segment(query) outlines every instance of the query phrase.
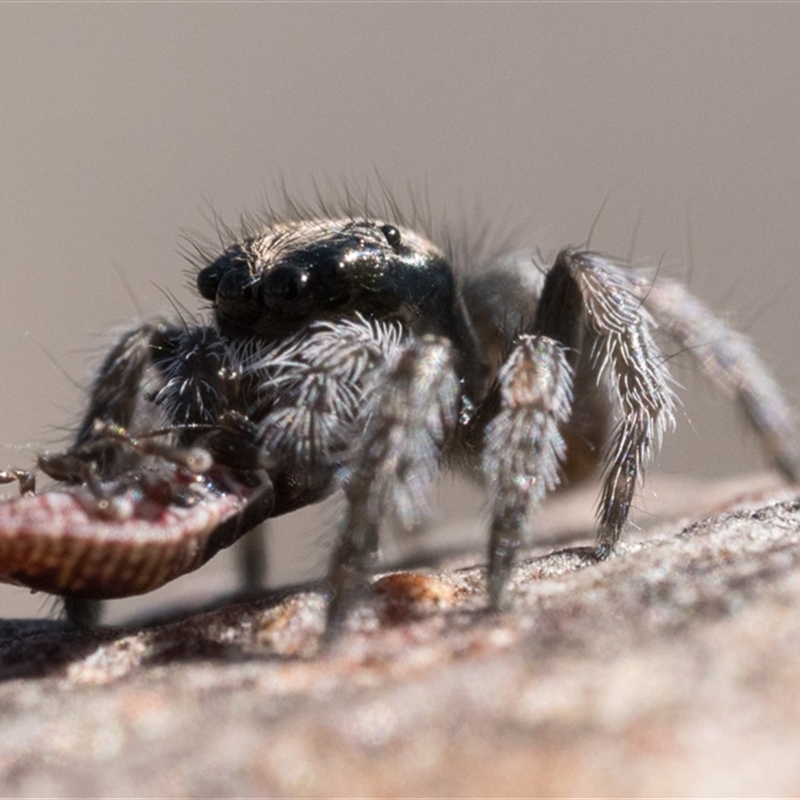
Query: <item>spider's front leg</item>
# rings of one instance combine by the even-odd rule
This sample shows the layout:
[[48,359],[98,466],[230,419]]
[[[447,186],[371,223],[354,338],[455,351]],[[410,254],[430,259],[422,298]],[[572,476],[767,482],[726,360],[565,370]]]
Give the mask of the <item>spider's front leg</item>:
[[92,382],[87,410],[75,435],[73,444],[62,453],[43,453],[38,460],[39,469],[55,479],[67,483],[78,484],[110,479],[132,466],[136,456],[131,449],[120,446],[120,441],[113,442],[100,431],[100,426],[113,426],[126,431],[131,430],[138,405],[141,400],[141,388],[147,372],[151,366],[154,343],[167,331],[167,325],[148,325],[127,332],[109,351]]
[[572,372],[564,346],[545,335],[525,334],[518,337],[476,419],[476,425],[487,415],[495,414],[485,428],[482,458],[482,470],[493,497],[488,566],[488,602],[491,609],[499,608],[514,559],[530,512],[541,503],[546,493],[555,489],[559,482],[559,466],[565,455],[565,443],[560,429],[568,419],[572,402]]
[[[74,443],[65,451],[58,453],[46,452],[38,457],[38,467],[51,477],[69,484],[87,484],[96,496],[101,495],[100,482],[105,478],[111,478],[132,467],[135,456],[134,451],[104,437],[99,441],[99,425],[116,425],[122,430],[128,430],[133,422],[143,380],[148,369],[152,364],[153,345],[166,331],[168,326],[146,324],[125,334],[108,353],[92,383],[88,407],[75,436]],[[70,623],[79,627],[88,627],[100,621],[103,601],[79,597],[66,593],[62,595],[65,616]]]
[[400,350],[376,387],[378,394],[366,420],[366,429],[350,475],[345,484],[346,510],[332,557],[328,578],[332,596],[328,612],[328,632],[333,635],[363,583],[377,556],[379,521],[391,510],[405,529],[413,529],[421,523],[425,510],[427,493],[436,475],[442,453],[456,425],[460,392],[453,361],[454,356],[450,342],[439,337],[427,335],[417,339],[413,338]]
[[[223,465],[203,444],[202,437],[221,430],[222,411],[227,406],[224,365],[225,345],[212,327],[159,324],[143,326],[125,334],[106,356],[92,384],[87,411],[71,446],[62,453],[43,453],[38,462],[43,471],[75,489],[52,490],[9,516],[4,569],[13,570],[13,579],[61,594],[69,621],[83,626],[99,618],[99,598],[139,594],[196,567],[263,519],[272,508],[272,487],[265,475],[257,479],[250,465]],[[59,574],[50,574],[58,561],[62,565]],[[25,556],[27,546],[37,555]],[[42,505],[48,513],[35,515]]]
[[[476,419],[490,420],[485,429],[482,468],[494,496],[489,551],[489,607],[496,608],[502,605],[503,593],[529,512],[559,483],[559,464],[566,456],[563,434],[574,408],[583,403],[600,408],[596,396],[572,398],[573,368],[575,384],[592,393],[605,377],[619,416],[606,449],[596,554],[598,558],[608,557],[627,519],[635,489],[654,448],[658,448],[664,432],[672,425],[675,400],[669,374],[651,333],[653,323],[635,290],[635,284],[625,272],[592,253],[577,253],[564,250],[546,275],[533,324],[516,341]],[[594,370],[594,380],[589,380],[584,370]]]

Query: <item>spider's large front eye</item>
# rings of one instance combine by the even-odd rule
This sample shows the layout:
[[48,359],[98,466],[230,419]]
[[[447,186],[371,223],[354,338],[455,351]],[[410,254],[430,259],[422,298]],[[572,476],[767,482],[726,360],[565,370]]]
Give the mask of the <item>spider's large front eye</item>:
[[313,301],[308,270],[294,266],[286,265],[277,267],[268,272],[262,277],[260,285],[260,299],[263,306],[268,310],[292,316],[301,316],[309,311]]
[[281,317],[296,320],[317,313],[340,307],[348,298],[348,272],[347,252],[341,249],[321,248],[317,247],[295,254],[290,258],[273,266],[261,274],[258,291],[258,299],[262,309],[271,318]]

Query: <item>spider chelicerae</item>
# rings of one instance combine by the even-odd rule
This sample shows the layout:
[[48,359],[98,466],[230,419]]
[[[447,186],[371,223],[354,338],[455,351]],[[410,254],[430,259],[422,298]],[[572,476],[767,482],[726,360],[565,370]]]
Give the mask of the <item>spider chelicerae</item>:
[[[92,382],[87,410],[69,449],[40,456],[39,467],[63,487],[0,504],[0,578],[63,595],[73,621],[86,619],[86,599],[124,596],[147,591],[196,567],[267,518],[287,513],[341,490],[346,498],[329,567],[329,627],[340,623],[376,561],[381,523],[390,516],[408,530],[422,526],[430,486],[441,468],[463,471],[484,485],[489,496],[488,607],[498,609],[531,512],[559,483],[577,481],[602,468],[595,558],[607,558],[623,530],[635,491],[654,452],[672,426],[677,398],[659,335],[689,352],[705,374],[740,404],[774,466],[791,482],[800,476],[800,449],[792,409],[747,339],[729,329],[679,283],[628,268],[594,251],[566,248],[548,266],[513,248],[465,248],[452,240],[420,235],[391,202],[380,213],[298,209],[230,236],[220,255],[198,247],[196,288],[211,309],[210,320],[155,321],[128,332],[109,352]],[[24,471],[6,470],[0,478],[28,480]]]

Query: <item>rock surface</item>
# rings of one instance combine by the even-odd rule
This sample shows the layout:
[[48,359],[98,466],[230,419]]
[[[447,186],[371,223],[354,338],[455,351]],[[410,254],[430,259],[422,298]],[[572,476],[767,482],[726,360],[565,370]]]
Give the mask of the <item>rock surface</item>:
[[511,611],[493,617],[482,612],[483,571],[464,560],[445,565],[439,573],[401,572],[379,577],[334,647],[320,649],[325,598],[315,587],[142,626],[77,632],[51,621],[0,622],[0,793],[5,796],[247,796],[800,795],[800,501],[789,491],[756,505],[743,505],[704,519],[661,524],[644,533],[631,532],[610,561],[591,565],[580,550],[530,554],[514,573]]

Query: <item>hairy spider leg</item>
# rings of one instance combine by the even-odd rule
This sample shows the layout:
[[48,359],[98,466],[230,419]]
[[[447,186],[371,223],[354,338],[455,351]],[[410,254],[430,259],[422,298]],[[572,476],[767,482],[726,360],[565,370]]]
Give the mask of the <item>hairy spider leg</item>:
[[367,574],[377,558],[379,521],[387,509],[393,510],[403,528],[412,529],[421,524],[426,510],[426,495],[437,474],[442,453],[456,425],[459,399],[459,384],[453,362],[453,351],[449,340],[427,334],[420,338],[411,338],[393,360],[383,377],[383,385],[372,409],[352,473],[344,488],[347,505],[331,561],[328,579],[332,596],[328,611],[328,635],[334,635],[356,593],[363,585]]
[[779,385],[757,354],[750,340],[744,335],[730,328],[678,282],[661,280],[656,285],[637,276],[635,287],[643,305],[651,313],[659,328],[690,353],[710,381],[740,404],[749,423],[760,438],[766,457],[787,481],[794,483],[800,482],[800,446],[796,414],[784,396]]
[[[167,336],[171,326],[164,324],[146,324],[124,334],[106,356],[92,382],[87,410],[76,433],[73,445],[67,452],[76,454],[96,437],[96,421],[116,425],[126,430],[131,430],[139,401],[141,385],[153,360],[153,349],[161,338]],[[109,445],[94,453],[92,460],[101,479],[113,477],[130,466],[129,460],[130,452],[116,446]],[[41,465],[46,472],[46,465]],[[77,475],[77,482],[82,482]]]
[[[104,493],[113,492],[115,480],[138,467],[144,455],[155,455],[180,464],[185,457],[183,447],[191,445],[198,436],[197,426],[215,424],[225,403],[221,371],[224,350],[215,329],[201,326],[180,326],[158,323],[144,325],[124,334],[103,361],[92,383],[87,411],[80,425],[73,445],[63,453],[42,455],[39,460],[40,467],[52,477],[74,485],[87,483],[99,499]],[[98,622],[102,612],[102,601],[64,593],[64,613],[71,623],[84,626]],[[164,425],[174,427],[177,445],[162,444],[156,440],[136,439],[137,432],[147,433]],[[269,505],[270,487],[265,483],[263,495],[250,511],[242,510],[242,521]],[[251,546],[247,556],[263,564],[263,554],[256,545],[256,559]],[[230,535],[237,539],[242,527],[232,524]],[[216,543],[225,531],[211,538]]]
[[675,393],[665,359],[653,339],[654,320],[643,306],[632,275],[595,253],[566,250],[560,252],[547,276],[537,312],[536,329],[548,331],[574,352],[589,345],[592,356],[587,365],[595,372],[598,381],[605,380],[610,388],[617,418],[604,454],[603,480],[599,505],[596,556],[602,560],[611,553],[627,520],[636,488],[654,451],[660,447],[664,435],[674,424]]
[[497,409],[495,415],[486,427],[482,457],[482,469],[492,500],[488,564],[488,607],[495,610],[501,606],[504,590],[530,513],[559,482],[559,469],[565,455],[566,445],[560,429],[568,420],[572,403],[572,372],[565,349],[561,344],[545,336],[523,334],[518,337],[511,353],[500,370],[495,384],[484,402],[483,408]]
[[[98,473],[100,478],[115,476],[130,466],[131,450],[110,445],[99,448],[88,461],[81,451],[96,435],[95,421],[115,424],[127,430],[133,421],[141,383],[147,369],[151,365],[153,343],[165,326],[147,324],[125,334],[107,354],[92,383],[87,411],[77,431],[73,445],[55,461],[53,457],[46,454],[39,458],[39,466],[52,477],[75,484],[94,477],[86,470]],[[80,627],[89,627],[99,622],[102,616],[103,601],[78,597],[66,593],[63,597],[64,615],[70,624]]]

